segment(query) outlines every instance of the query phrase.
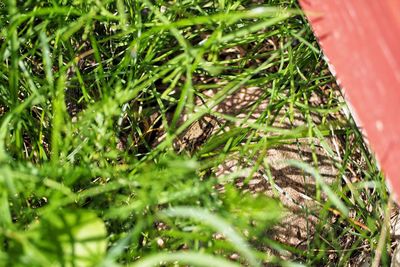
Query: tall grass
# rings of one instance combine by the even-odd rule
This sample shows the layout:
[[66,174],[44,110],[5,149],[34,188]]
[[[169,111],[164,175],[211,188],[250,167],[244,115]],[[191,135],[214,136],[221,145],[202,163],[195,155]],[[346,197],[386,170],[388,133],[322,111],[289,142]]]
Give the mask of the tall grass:
[[[351,121],[337,115],[345,107],[332,86],[334,79],[328,72],[311,32],[295,1],[271,0],[264,3],[224,0],[214,1],[80,0],[26,1],[8,0],[0,5],[1,42],[0,57],[0,264],[6,266],[152,266],[160,263],[225,266],[270,264],[289,265],[270,251],[292,251],[294,261],[308,265],[344,265],[363,251],[373,251],[377,244],[387,199],[384,183],[357,129]],[[265,232],[282,217],[283,205],[275,199],[243,192],[235,186],[235,177],[247,176],[246,182],[265,163],[255,160],[249,172],[240,167],[230,175],[216,178],[215,169],[233,154],[249,159],[265,157],[269,148],[296,142],[300,138],[316,138],[322,141],[333,134],[343,141],[339,155],[331,154],[340,175],[329,191],[330,198],[321,204],[316,234],[308,239],[306,251],[273,241]],[[262,95],[246,110],[248,117],[239,118],[218,112],[215,107],[245,86],[262,88]],[[178,145],[182,135],[209,115],[220,120],[219,130],[210,137],[193,144]],[[298,112],[308,120],[307,125],[276,128],[274,123],[283,109],[291,122]],[[268,107],[254,122],[249,119],[263,100],[268,100]],[[323,96],[327,101],[317,107],[309,101],[312,94]],[[322,117],[320,124],[311,119],[312,113]],[[212,88],[217,92],[208,98],[204,92]],[[382,253],[383,264],[388,262],[388,253]],[[345,182],[350,175],[356,179],[354,183]],[[336,206],[342,213],[331,214]],[[353,222],[363,222],[365,229]],[[202,98],[203,105],[196,104]]]

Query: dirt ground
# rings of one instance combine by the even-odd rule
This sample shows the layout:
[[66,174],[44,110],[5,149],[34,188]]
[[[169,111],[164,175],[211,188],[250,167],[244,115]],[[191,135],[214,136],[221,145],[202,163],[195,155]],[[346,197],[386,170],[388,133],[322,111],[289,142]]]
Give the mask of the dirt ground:
[[[297,247],[305,246],[307,238],[313,235],[314,226],[317,221],[317,217],[312,215],[304,215],[309,211],[316,211],[317,205],[314,201],[316,184],[314,178],[305,174],[300,170],[288,165],[287,160],[295,160],[309,163],[313,163],[311,142],[313,144],[318,163],[318,170],[323,178],[325,183],[330,184],[337,178],[338,173],[334,166],[334,160],[328,155],[318,139],[303,138],[295,140],[290,143],[268,149],[267,155],[262,159],[269,168],[260,167],[245,187],[242,179],[236,179],[236,185],[246,191],[265,194],[271,197],[279,198],[287,210],[281,223],[270,232],[272,238],[285,244]],[[249,109],[259,98],[263,90],[254,86],[249,88],[242,88],[215,107],[214,111],[239,118],[246,118],[249,113]],[[183,143],[190,144],[200,143],[219,130],[219,126],[226,121],[210,117],[205,117],[202,122],[196,122],[180,138]],[[214,170],[216,177],[228,176],[238,170],[249,170],[257,162],[257,157],[246,160],[234,154]],[[301,126],[307,123],[302,114],[298,112],[292,122],[285,116],[286,110],[282,109],[272,126],[278,128],[287,129]],[[251,123],[255,121],[268,106],[268,100],[263,100],[247,121]],[[334,137],[323,140],[334,151],[338,148]],[[210,90],[202,93],[207,97],[212,98],[215,92]],[[321,118],[313,117],[314,122],[318,123]],[[279,255],[287,259],[291,254]],[[203,102],[198,100],[197,104],[202,106]],[[242,174],[244,179],[246,173]]]

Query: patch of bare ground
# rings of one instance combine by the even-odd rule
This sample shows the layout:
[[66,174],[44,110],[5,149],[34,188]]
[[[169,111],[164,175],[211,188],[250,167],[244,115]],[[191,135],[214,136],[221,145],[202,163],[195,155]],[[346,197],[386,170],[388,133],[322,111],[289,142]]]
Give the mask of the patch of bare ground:
[[[264,194],[271,197],[279,198],[287,211],[281,223],[268,232],[271,238],[284,244],[300,248],[306,246],[308,240],[314,233],[314,226],[318,219],[315,215],[318,209],[318,204],[314,200],[316,196],[316,182],[314,178],[300,170],[289,165],[287,160],[296,160],[318,166],[318,171],[324,179],[324,183],[330,184],[337,178],[338,172],[335,167],[334,160],[326,152],[317,138],[300,138],[289,140],[287,144],[272,146],[265,155],[255,155],[251,158],[243,157],[234,154],[215,170],[215,176],[220,177],[228,175],[240,169],[250,169],[258,162],[262,162],[255,172],[251,174],[251,178],[248,183],[244,183],[245,176],[236,180],[236,185],[245,191],[249,191],[253,193]],[[243,88],[222,102],[215,110],[221,113],[232,115],[238,118],[247,118],[248,123],[257,120],[268,107],[268,99],[261,100],[248,118],[249,108],[253,107],[263,93],[261,88]],[[292,120],[284,114],[288,111],[283,108],[271,124],[272,127],[284,129],[292,129],[306,125],[306,118],[297,110]],[[335,149],[330,136],[323,141],[333,149]],[[312,119],[316,124],[320,121],[319,117],[313,115]],[[280,255],[286,258],[290,256],[290,252]],[[316,160],[312,156],[316,154]],[[259,133],[262,135],[267,133]]]
[[[247,155],[243,155],[239,152],[230,154],[219,166],[213,169],[214,175],[222,181],[219,189],[223,191],[223,183],[228,182],[233,183],[244,192],[250,192],[254,194],[263,194],[280,200],[286,211],[279,225],[267,231],[266,235],[278,242],[305,251],[308,243],[316,233],[315,226],[319,223],[318,212],[326,199],[326,195],[318,196],[316,190],[317,186],[315,178],[299,169],[291,166],[288,161],[292,160],[305,162],[316,168],[327,185],[340,181],[339,173],[336,167],[340,156],[341,139],[334,135],[330,135],[322,138],[310,137],[288,138],[286,142],[274,144],[268,147],[265,153],[257,152]],[[177,145],[181,150],[187,150],[191,152],[206,142],[207,138],[233,127],[243,127],[256,122],[268,108],[271,100],[263,97],[265,93],[262,88],[252,87],[248,88],[242,88],[212,109],[215,116],[206,116],[202,120],[192,124],[187,131],[180,136]],[[312,113],[307,120],[305,115],[298,110],[294,109],[294,116],[290,117],[289,107],[284,107],[276,114],[269,114],[275,119],[270,121],[271,128],[286,130],[306,127],[310,120],[317,125],[321,123],[322,118]],[[268,248],[262,248],[268,253],[280,256],[285,259],[291,259],[293,255],[288,251],[275,251]],[[216,94],[215,90],[203,91],[202,101],[197,100],[197,105],[202,105]],[[317,106],[325,100],[318,95],[313,93],[310,101]],[[276,133],[261,130],[257,132],[258,137],[273,137]],[[365,262],[369,254],[362,252],[355,261],[359,263]],[[330,120],[343,119],[343,113],[332,114]],[[351,239],[344,237],[343,243],[345,247],[353,243]],[[229,122],[223,116],[224,114],[239,120]],[[329,256],[333,263],[337,256],[336,252],[332,252]],[[332,221],[336,221],[337,211],[332,209]],[[228,181],[224,178],[232,176],[236,178]],[[244,139],[241,145],[245,146],[248,140]],[[326,226],[327,231],[330,226]],[[251,149],[247,150],[251,153]]]

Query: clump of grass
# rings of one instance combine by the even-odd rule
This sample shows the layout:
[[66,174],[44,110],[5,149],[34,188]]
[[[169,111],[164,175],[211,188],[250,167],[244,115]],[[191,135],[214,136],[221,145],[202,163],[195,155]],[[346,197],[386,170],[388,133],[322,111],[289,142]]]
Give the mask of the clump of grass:
[[[0,53],[0,170],[0,261],[6,266],[116,266],[133,264],[151,266],[159,263],[176,262],[188,264],[230,266],[237,264],[288,264],[262,248],[269,247],[279,252],[289,250],[294,254],[293,260],[308,265],[346,264],[363,251],[371,251],[376,247],[387,196],[382,179],[353,122],[336,116],[344,106],[331,86],[335,81],[326,71],[321,54],[295,1],[270,0],[261,5],[248,1],[106,1],[22,1],[10,0],[0,7],[1,42]],[[307,250],[300,250],[277,243],[264,233],[281,217],[283,207],[277,200],[240,191],[231,180],[246,173],[247,181],[264,164],[256,159],[249,174],[240,167],[228,177],[215,177],[215,169],[233,154],[249,159],[265,157],[269,148],[288,143],[296,143],[299,138],[324,138],[333,135],[340,139],[339,158],[331,152],[340,176],[329,192],[334,196],[325,202],[320,198],[321,188],[317,187],[316,199],[321,203],[316,234],[307,240]],[[249,115],[241,119],[220,112],[214,108],[245,86],[261,88],[262,94],[244,110]],[[219,129],[192,143],[181,136],[207,116],[217,118]],[[291,123],[299,113],[309,123],[301,126],[292,125],[287,129],[276,128],[274,124],[282,110]],[[265,99],[269,105],[255,121],[249,119]],[[312,94],[317,94],[325,100],[318,107],[309,101]],[[332,216],[331,209],[338,207],[351,213]],[[341,178],[351,175],[358,179],[352,184]],[[217,91],[211,98],[204,93],[211,89]],[[315,114],[322,118],[317,124],[311,119]],[[236,263],[228,258],[237,253]],[[367,227],[361,228],[353,222],[361,222]],[[387,262],[387,254],[383,253],[383,262]]]

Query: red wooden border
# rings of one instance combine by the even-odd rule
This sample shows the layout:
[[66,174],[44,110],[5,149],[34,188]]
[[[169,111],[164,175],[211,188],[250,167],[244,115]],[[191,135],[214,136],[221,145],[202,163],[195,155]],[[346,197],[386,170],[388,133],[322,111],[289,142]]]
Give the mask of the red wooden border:
[[336,77],[339,84],[344,91],[346,99],[350,105],[357,122],[366,134],[368,142],[375,153],[384,173],[396,196],[400,196],[400,78],[400,0],[299,0],[326,56],[332,72]]

